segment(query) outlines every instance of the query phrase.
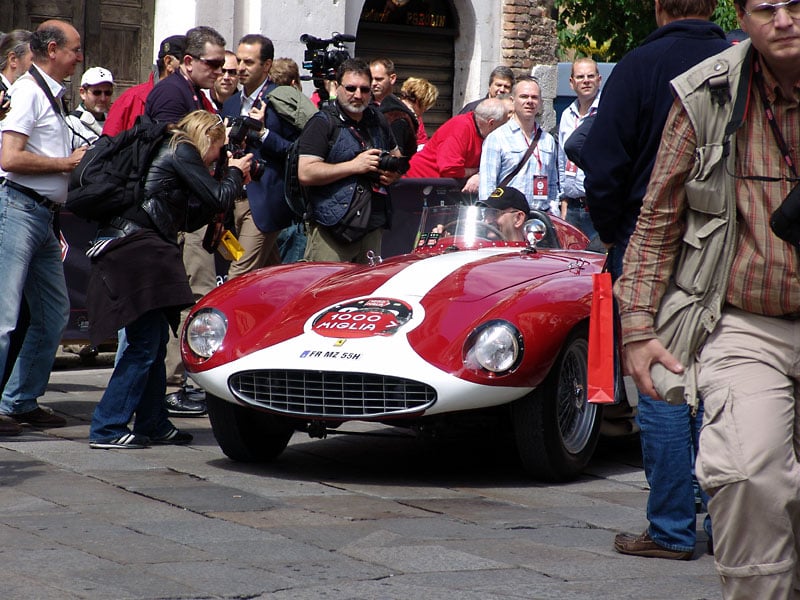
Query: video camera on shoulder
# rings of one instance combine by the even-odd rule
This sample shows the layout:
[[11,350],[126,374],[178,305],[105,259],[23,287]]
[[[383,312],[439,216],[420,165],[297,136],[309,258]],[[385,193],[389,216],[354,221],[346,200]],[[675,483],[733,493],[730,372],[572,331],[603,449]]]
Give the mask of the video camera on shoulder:
[[[234,158],[240,158],[247,153],[246,146],[256,147],[260,146],[260,140],[259,133],[262,128],[262,124],[259,120],[246,116],[238,116],[229,121],[230,130],[228,134],[228,143],[221,150],[222,157],[227,157],[227,152],[230,152]],[[252,180],[256,181],[260,180],[264,173],[266,165],[266,161],[253,157],[250,166],[250,176]],[[226,160],[220,160],[224,164]]]
[[344,44],[348,42],[355,42],[356,38],[352,35],[338,33],[334,32],[331,38],[321,39],[309,34],[301,34],[300,41],[306,45],[302,67],[309,71],[310,75],[300,76],[305,81],[312,80],[321,97],[326,98],[325,80],[330,81],[335,80],[338,66],[351,57]]

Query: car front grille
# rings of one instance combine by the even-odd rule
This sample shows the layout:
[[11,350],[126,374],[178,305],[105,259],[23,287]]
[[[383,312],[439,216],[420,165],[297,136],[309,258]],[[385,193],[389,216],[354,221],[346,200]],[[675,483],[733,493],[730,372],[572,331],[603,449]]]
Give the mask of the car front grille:
[[360,419],[418,413],[432,405],[436,400],[436,392],[432,387],[409,379],[371,374],[275,369],[243,372],[233,375],[230,379],[231,390],[242,400],[284,414],[323,418]]

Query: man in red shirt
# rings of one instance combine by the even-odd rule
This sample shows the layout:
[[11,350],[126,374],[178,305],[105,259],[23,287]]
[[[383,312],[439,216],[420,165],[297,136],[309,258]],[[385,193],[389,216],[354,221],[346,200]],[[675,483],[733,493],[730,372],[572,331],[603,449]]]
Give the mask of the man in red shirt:
[[505,123],[509,116],[505,103],[498,98],[484,99],[473,111],[453,117],[444,123],[421,150],[412,157],[406,177],[417,178],[468,178],[462,190],[469,193],[477,193],[479,185],[478,171],[483,140],[490,133]]
[[[146,98],[155,85],[154,77],[156,72],[151,72],[148,81],[128,89],[112,104],[103,127],[103,134],[113,136],[132,127],[137,117],[144,113]],[[185,51],[185,35],[175,35],[164,39],[160,44],[156,67],[160,81],[178,69]]]

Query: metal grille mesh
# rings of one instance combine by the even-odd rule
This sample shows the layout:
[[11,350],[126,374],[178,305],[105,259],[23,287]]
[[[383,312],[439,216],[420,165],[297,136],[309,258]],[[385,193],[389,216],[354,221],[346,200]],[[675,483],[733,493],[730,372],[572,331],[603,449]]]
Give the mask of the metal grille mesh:
[[402,413],[414,413],[422,410],[435,403],[436,395],[434,388],[422,383],[402,378],[370,374],[275,369],[243,372],[233,375],[230,380],[231,389],[242,399],[285,414],[335,418],[363,418]]

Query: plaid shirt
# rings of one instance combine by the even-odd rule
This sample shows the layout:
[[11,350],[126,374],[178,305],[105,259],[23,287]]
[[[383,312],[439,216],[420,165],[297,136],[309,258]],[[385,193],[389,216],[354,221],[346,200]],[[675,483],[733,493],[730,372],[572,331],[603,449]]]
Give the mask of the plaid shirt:
[[[797,250],[776,236],[769,227],[769,217],[796,184],[792,181],[764,182],[745,178],[754,176],[793,177],[784,161],[766,117],[764,106],[755,83],[750,89],[749,105],[744,124],[736,135],[736,176],[735,190],[738,216],[738,241],[726,295],[729,304],[749,312],[770,316],[800,313],[800,263]],[[684,224],[683,215],[687,205],[684,184],[693,166],[696,143],[695,131],[683,106],[676,100],[669,114],[655,165],[639,219],[625,256],[622,276],[614,288],[620,305],[624,343],[656,337],[653,326],[654,316],[674,268],[675,260],[679,253]],[[768,100],[773,108],[778,125],[796,164],[800,153],[800,94],[796,84],[794,97],[786,98],[765,65],[763,70]]]

